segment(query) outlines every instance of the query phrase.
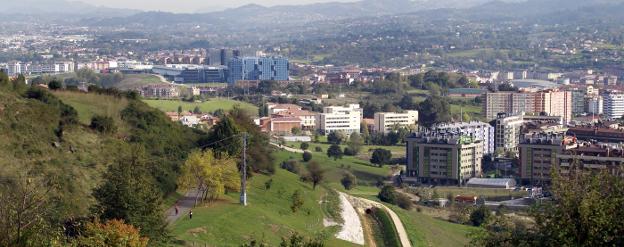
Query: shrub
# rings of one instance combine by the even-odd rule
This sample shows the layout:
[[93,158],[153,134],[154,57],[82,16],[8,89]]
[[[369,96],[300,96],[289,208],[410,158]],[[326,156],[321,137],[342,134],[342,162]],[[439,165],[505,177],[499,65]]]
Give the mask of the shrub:
[[63,86],[61,82],[56,80],[53,80],[48,83],[48,88],[52,90],[55,90],[62,89]]
[[301,171],[300,167],[297,161],[293,160],[288,160],[290,161],[285,161],[281,163],[281,168],[286,170],[292,173],[297,174]]
[[357,180],[356,176],[349,172],[345,172],[343,175],[343,178],[341,179],[341,183],[344,187],[346,190],[350,190],[356,186],[357,184]]
[[409,210],[411,209],[413,204],[411,200],[408,196],[398,193],[396,195],[396,205],[404,209]]
[[115,133],[117,130],[117,128],[114,121],[111,117],[107,116],[106,116],[97,115],[92,117],[90,127],[91,128],[101,133]]
[[372,155],[370,162],[377,165],[381,166],[389,163],[392,157],[392,155],[391,151],[383,149],[375,149],[375,150]]
[[339,145],[333,144],[335,145],[331,145],[329,149],[327,151],[327,156],[334,159],[334,160],[341,159],[342,159],[343,155],[343,152]]
[[392,204],[395,204],[396,200],[396,192],[394,187],[390,185],[385,185],[381,190],[378,195],[378,197],[381,201]]
[[306,152],[303,153],[302,156],[304,162],[310,162],[308,161],[312,160],[312,153],[306,151]]
[[304,199],[303,198],[302,193],[300,190],[296,190],[293,194],[291,198],[291,209],[293,213],[295,213],[302,207],[304,203]]
[[317,146],[316,148],[315,146],[315,152],[323,152],[323,149],[321,147]]
[[477,208],[470,214],[470,223],[474,226],[480,226],[484,223],[491,217],[491,213],[489,209],[485,206],[481,206]]
[[340,132],[332,132],[328,135],[327,139],[330,144],[340,145],[343,141],[345,139],[344,135]]
[[355,150],[354,150],[349,147],[345,147],[343,153],[345,154],[343,155],[350,156],[355,156],[357,154]]
[[309,146],[310,145],[306,142],[302,142],[300,145],[300,149],[306,151],[304,150],[308,150]]

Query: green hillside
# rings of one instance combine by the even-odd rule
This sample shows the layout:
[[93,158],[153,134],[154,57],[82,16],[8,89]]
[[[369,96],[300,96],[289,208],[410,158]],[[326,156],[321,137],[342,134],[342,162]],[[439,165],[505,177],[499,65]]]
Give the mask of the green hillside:
[[244,102],[226,99],[212,99],[207,101],[199,103],[193,102],[188,102],[177,100],[144,100],[147,104],[160,110],[166,112],[177,112],[179,106],[181,106],[184,111],[193,111],[197,106],[203,112],[207,113],[211,113],[217,110],[221,109],[227,111],[231,109],[237,105],[246,111],[249,115],[254,116],[258,114],[258,107],[248,103]]

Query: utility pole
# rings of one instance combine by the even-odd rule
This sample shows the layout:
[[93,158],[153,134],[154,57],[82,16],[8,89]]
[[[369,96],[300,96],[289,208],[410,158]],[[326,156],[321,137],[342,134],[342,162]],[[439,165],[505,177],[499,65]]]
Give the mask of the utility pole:
[[247,178],[247,161],[246,157],[247,145],[247,132],[243,133],[243,162],[242,171],[241,188],[240,201],[241,205],[246,206],[247,206],[246,182]]

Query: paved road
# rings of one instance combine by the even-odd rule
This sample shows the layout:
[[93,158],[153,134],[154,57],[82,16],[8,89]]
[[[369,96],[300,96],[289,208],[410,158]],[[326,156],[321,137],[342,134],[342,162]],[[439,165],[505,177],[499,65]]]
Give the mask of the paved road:
[[393,221],[400,239],[402,247],[411,247],[411,244],[405,228],[397,214],[392,210],[381,203],[366,199],[352,196],[348,196],[348,198],[352,199],[352,204],[356,207],[367,207],[365,208],[374,207],[381,208],[387,211]]
[[304,152],[303,150],[299,149],[291,148],[286,146],[271,142],[271,145],[275,146],[279,148],[290,152],[303,154]]
[[186,195],[180,198],[177,203],[179,211],[177,215],[175,213],[175,205],[170,208],[166,211],[166,220],[168,224],[172,224],[181,217],[188,217],[188,214],[191,209],[194,208],[196,195],[197,194],[197,190],[192,190],[188,192],[187,191]]

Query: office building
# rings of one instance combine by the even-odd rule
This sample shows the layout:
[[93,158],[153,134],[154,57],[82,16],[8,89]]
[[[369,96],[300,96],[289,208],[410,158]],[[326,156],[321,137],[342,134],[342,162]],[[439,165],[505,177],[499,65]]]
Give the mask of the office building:
[[227,49],[221,49],[220,52],[220,65],[222,66],[226,66],[229,60],[228,55]]
[[603,109],[605,117],[611,119],[618,119],[624,116],[624,93],[615,91],[605,92],[602,96],[604,101],[603,102],[604,104]]
[[482,172],[483,142],[473,137],[462,135],[431,133],[419,133],[407,138],[406,152],[407,167],[404,181],[409,182],[444,184],[463,184],[471,178],[478,177],[482,177]]
[[549,89],[535,92],[507,92],[485,93],[484,111],[488,120],[492,120],[496,118],[499,113],[507,113],[513,115],[517,115],[523,113],[544,113],[550,116],[562,116],[565,123],[572,121],[572,92],[559,91],[555,89]]
[[235,83],[242,80],[264,80],[287,81],[289,78],[289,66],[288,59],[281,57],[233,57],[228,64],[229,71],[228,82],[231,83]]
[[418,120],[418,111],[407,111],[402,113],[392,112],[379,112],[374,114],[374,127],[375,132],[380,133],[388,133],[394,129],[402,127],[413,129],[417,126]]
[[481,153],[484,154],[493,154],[495,150],[494,127],[486,123],[475,121],[471,122],[445,123],[437,124],[431,127],[431,131],[435,133],[442,134],[457,134],[467,136],[471,136],[483,142],[482,147],[483,149]]
[[358,104],[352,104],[346,107],[333,106],[324,108],[322,113],[318,114],[316,121],[317,129],[321,134],[328,135],[333,132],[341,132],[347,135],[354,133],[360,133],[363,111]]
[[152,68],[152,72],[160,75],[171,81],[179,83],[219,83],[226,82],[227,68],[223,66],[215,66],[217,67],[202,65],[180,64],[169,64],[162,66],[155,66]]

